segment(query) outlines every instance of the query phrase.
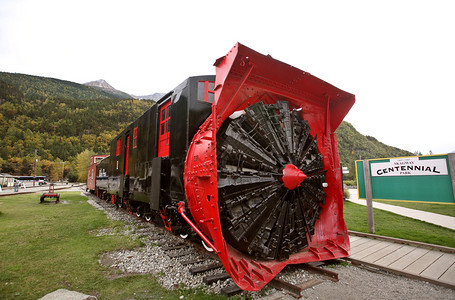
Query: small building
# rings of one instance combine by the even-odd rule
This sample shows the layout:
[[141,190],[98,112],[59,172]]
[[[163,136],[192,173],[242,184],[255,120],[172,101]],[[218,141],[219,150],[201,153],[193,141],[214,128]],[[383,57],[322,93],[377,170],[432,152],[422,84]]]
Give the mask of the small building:
[[13,187],[14,185],[15,177],[7,173],[0,173],[0,185],[2,188],[5,187]]

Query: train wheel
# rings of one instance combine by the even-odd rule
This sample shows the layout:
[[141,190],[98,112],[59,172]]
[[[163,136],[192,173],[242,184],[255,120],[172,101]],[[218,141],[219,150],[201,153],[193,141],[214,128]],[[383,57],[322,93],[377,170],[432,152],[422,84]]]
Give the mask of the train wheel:
[[323,189],[325,174],[322,157],[317,148],[317,138],[310,135],[310,128],[307,121],[303,120],[298,110],[290,110],[287,102],[279,101],[274,104],[257,103],[245,109],[243,115],[234,119],[226,119],[217,134],[218,195],[221,223],[226,241],[240,251],[261,259],[282,260],[308,246],[315,229],[315,224],[322,210],[326,195]]
[[211,252],[213,252],[213,249],[206,244],[202,239],[201,242],[203,246],[206,250],[206,251]]

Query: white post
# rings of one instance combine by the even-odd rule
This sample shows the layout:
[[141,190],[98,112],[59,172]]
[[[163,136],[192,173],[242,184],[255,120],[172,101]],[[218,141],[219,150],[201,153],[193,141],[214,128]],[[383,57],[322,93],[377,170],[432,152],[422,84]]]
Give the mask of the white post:
[[375,233],[374,222],[373,208],[372,201],[372,191],[371,182],[370,169],[369,160],[363,160],[364,177],[365,185],[366,200],[367,204],[368,223],[369,233]]

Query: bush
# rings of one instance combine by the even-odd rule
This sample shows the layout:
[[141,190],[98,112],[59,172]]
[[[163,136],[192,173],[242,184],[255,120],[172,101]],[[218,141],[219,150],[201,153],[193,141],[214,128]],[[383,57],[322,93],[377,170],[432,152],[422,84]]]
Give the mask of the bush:
[[68,181],[71,182],[77,182],[78,177],[77,173],[74,172],[70,172],[67,176]]
[[344,185],[349,186],[356,186],[356,181],[354,180],[344,180],[343,183]]

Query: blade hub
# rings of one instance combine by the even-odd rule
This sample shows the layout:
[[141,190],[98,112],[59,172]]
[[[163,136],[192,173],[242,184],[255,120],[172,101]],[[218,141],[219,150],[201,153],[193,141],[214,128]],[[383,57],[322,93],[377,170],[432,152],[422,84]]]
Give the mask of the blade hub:
[[293,164],[289,164],[283,169],[283,173],[282,180],[284,184],[284,185],[287,189],[292,190],[299,186],[307,177],[305,174],[294,165]]

